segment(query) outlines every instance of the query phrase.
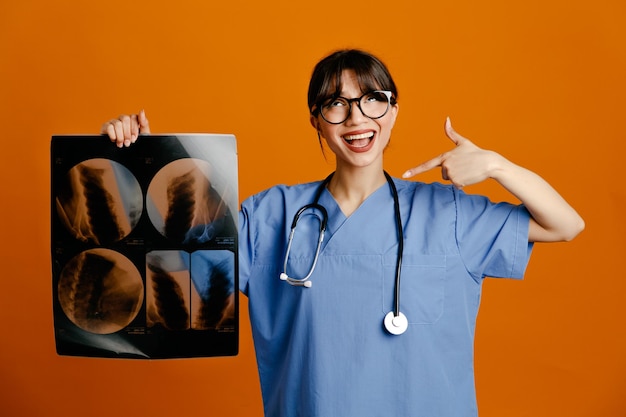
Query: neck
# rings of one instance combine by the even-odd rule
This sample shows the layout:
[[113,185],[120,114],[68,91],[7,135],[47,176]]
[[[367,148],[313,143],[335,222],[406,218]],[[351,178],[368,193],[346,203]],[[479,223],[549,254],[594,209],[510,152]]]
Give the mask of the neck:
[[346,216],[350,216],[373,192],[387,182],[382,168],[374,169],[357,168],[345,169],[338,167],[328,186],[328,189],[335,199],[343,212]]

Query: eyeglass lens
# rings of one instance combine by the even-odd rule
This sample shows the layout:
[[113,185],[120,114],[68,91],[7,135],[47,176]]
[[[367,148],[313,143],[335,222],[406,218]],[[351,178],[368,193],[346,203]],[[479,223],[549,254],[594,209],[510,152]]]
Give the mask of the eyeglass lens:
[[388,110],[390,102],[390,93],[386,91],[372,91],[365,94],[359,98],[351,99],[347,99],[343,97],[334,98],[324,103],[321,107],[321,113],[323,117],[327,122],[336,124],[344,122],[350,115],[352,108],[352,102],[357,102],[359,108],[362,113],[369,118],[373,119],[377,119],[385,115]]

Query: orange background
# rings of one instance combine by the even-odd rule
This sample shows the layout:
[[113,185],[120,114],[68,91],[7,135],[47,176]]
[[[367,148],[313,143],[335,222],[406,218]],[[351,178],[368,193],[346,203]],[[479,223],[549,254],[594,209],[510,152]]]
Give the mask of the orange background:
[[[349,1],[323,0],[301,3],[292,0],[66,1],[5,0],[0,3],[0,77],[2,266],[0,300],[0,415],[5,416],[261,416],[261,398],[244,296],[242,300],[241,345],[239,357],[154,361],[108,360],[56,356],[54,347],[49,242],[49,143],[52,134],[96,133],[106,119],[145,108],[154,132],[233,132],[239,140],[240,199],[277,183],[294,183],[322,178],[332,169],[332,161],[324,161],[308,121],[306,90],[310,71],[319,58],[339,47],[360,47],[378,54],[391,68],[400,90],[400,112],[385,164],[393,176],[451,147],[441,128],[448,114],[457,130],[481,146],[493,149],[546,177],[586,219],[588,229],[573,242],[536,246],[525,281],[493,280],[486,282],[476,338],[476,379],[481,417],[551,416],[626,416],[625,251],[624,123],[626,88],[626,4],[623,0],[569,1],[528,0],[523,2],[445,0],[441,1]],[[490,182],[467,189],[501,199],[511,198]],[[428,182],[439,178],[434,171],[419,178]]]

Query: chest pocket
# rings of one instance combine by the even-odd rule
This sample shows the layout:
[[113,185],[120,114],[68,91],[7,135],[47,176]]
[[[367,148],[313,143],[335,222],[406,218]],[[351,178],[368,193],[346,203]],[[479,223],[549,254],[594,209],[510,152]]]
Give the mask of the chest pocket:
[[[405,254],[403,257],[400,281],[400,311],[405,314],[410,325],[426,325],[433,324],[442,316],[444,309],[446,255]],[[382,283],[383,295],[387,309],[385,313],[393,309],[396,262],[396,255],[385,255],[384,260],[384,282]]]

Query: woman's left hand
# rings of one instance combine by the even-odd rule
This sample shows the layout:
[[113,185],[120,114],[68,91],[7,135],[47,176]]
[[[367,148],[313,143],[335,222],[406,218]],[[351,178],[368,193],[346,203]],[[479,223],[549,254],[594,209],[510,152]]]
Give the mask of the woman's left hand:
[[445,126],[446,135],[456,144],[455,148],[417,166],[405,172],[403,177],[407,178],[440,166],[443,179],[451,181],[453,185],[459,189],[482,181],[491,177],[517,198],[527,208],[531,215],[528,236],[529,241],[534,242],[540,241],[547,242],[571,240],[585,228],[584,221],[578,214],[558,193],[552,186],[535,173],[513,163],[495,152],[484,150],[474,145],[471,141],[455,132],[448,117]]
[[453,185],[459,189],[485,180],[493,176],[493,173],[504,160],[500,155],[492,151],[484,150],[477,146],[468,139],[460,135],[453,129],[449,118],[447,118],[445,125],[445,132],[448,138],[456,145],[455,148],[406,171],[403,175],[403,178],[408,178],[441,166],[442,175],[442,179],[451,181]]

